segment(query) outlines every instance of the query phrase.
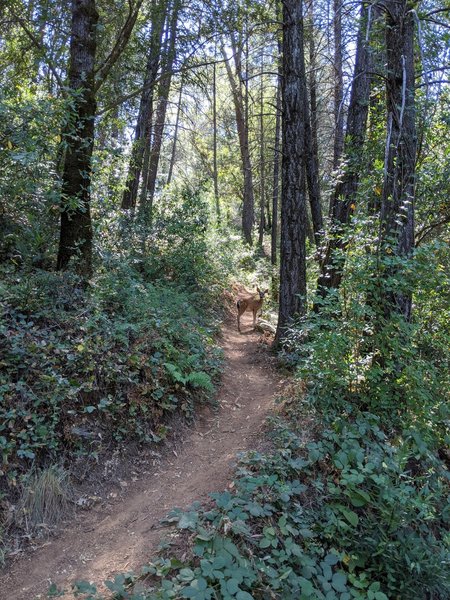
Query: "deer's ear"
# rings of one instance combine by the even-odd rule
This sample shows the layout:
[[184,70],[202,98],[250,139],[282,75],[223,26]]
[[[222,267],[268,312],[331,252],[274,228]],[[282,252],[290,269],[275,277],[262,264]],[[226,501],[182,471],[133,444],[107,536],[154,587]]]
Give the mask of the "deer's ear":
[[269,292],[269,289],[267,289],[263,292],[266,294],[270,293]]
[[256,288],[259,293],[261,291],[258,286]]

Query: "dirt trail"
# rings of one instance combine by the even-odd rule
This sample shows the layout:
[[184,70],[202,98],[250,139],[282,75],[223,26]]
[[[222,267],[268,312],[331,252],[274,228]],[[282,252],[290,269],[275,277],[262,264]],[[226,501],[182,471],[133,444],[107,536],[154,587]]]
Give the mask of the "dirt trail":
[[173,506],[186,508],[195,500],[204,500],[209,492],[221,490],[229,484],[236,453],[255,446],[263,422],[273,403],[280,382],[271,365],[270,357],[258,342],[258,334],[249,331],[251,316],[248,312],[242,320],[244,334],[237,333],[234,318],[224,325],[222,345],[225,353],[225,369],[218,397],[220,408],[217,412],[205,409],[176,452],[164,458],[156,470],[134,483],[129,482],[124,495],[112,505],[103,505],[95,510],[78,512],[71,523],[58,536],[36,551],[16,561],[0,574],[0,599],[5,600],[32,600],[45,597],[50,580],[69,588],[70,582],[76,579],[90,580],[98,583],[118,572],[138,569],[153,555],[164,533],[159,522]]

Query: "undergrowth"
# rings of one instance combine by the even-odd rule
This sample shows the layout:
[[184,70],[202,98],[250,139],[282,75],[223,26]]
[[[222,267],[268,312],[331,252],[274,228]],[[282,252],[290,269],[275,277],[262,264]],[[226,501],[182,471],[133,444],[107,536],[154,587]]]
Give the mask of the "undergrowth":
[[[279,419],[272,422],[272,451],[264,454],[252,452],[241,458],[232,490],[212,494],[212,503],[204,508],[197,503],[186,512],[176,509],[169,514],[167,522],[175,524],[191,546],[191,559],[175,558],[169,546],[161,557],[143,568],[139,575],[131,573],[119,575],[107,584],[115,598],[152,600],[176,598],[239,600],[278,598],[288,599],[365,600],[450,598],[447,527],[450,516],[448,501],[448,473],[434,456],[423,451],[413,438],[405,437],[396,447],[389,442],[375,415],[366,412],[352,422],[340,417],[331,420],[316,441],[308,441],[287,422]],[[92,584],[78,582],[77,589],[91,599],[101,597]],[[415,466],[420,456],[421,472],[418,477]]]
[[[446,600],[450,598],[450,487],[448,443],[448,306],[444,300],[441,269],[430,269],[430,263],[442,264],[446,251],[441,245],[419,251],[405,267],[415,285],[416,319],[407,325],[394,315],[384,320],[377,313],[373,283],[364,278],[351,262],[372,260],[366,256],[351,257],[346,285],[336,312],[337,298],[333,295],[317,314],[293,324],[281,353],[283,362],[295,370],[299,381],[283,404],[283,417],[271,421],[271,451],[251,452],[241,458],[233,485],[227,491],[213,494],[208,506],[194,505],[187,511],[173,510],[166,521],[176,524],[179,532],[174,544],[163,547],[160,557],[144,567],[141,573],[124,573],[105,583],[116,599],[151,600],[177,598],[201,600],[265,600],[270,598],[304,600]],[[76,588],[83,598],[101,598],[94,585],[79,581]],[[395,277],[386,284],[397,286]]]
[[5,474],[12,485],[30,461],[39,460],[45,454],[58,454],[62,447],[80,451],[97,451],[105,436],[111,435],[118,441],[131,434],[142,441],[160,441],[167,433],[161,417],[178,409],[188,416],[192,415],[194,401],[213,391],[213,382],[220,365],[220,357],[213,344],[214,322],[203,313],[189,294],[169,285],[146,282],[129,268],[106,273],[93,282],[93,288],[88,295],[73,286],[66,275],[39,272],[3,289],[3,317],[1,326],[3,339],[0,432],[0,444]]
[[[230,271],[220,263],[225,254],[243,252],[241,244],[226,242],[219,252],[224,235],[208,228],[208,211],[199,192],[186,188],[175,192],[158,206],[154,229],[145,242],[138,227],[127,230],[127,243],[122,239],[124,223],[130,229],[130,223],[118,215],[108,223],[108,236],[99,236],[96,272],[86,286],[71,272],[58,273],[36,268],[16,239],[11,239],[11,255],[1,266],[0,291],[0,451],[2,457],[0,491],[2,532],[13,523],[28,531],[34,510],[28,503],[34,492],[34,478],[45,477],[55,465],[70,472],[74,461],[87,461],[93,466],[122,443],[159,444],[171,433],[171,416],[177,414],[191,421],[197,405],[213,400],[216,382],[221,368],[222,356],[216,340],[222,315],[222,294],[229,281]],[[234,265],[239,259],[229,257],[228,262]],[[54,520],[44,513],[48,526]]]

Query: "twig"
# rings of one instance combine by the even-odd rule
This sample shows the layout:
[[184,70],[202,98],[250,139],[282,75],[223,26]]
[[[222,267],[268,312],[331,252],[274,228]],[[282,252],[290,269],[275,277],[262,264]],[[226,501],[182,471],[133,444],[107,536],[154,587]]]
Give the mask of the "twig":
[[53,74],[58,84],[63,92],[65,93],[64,88],[64,84],[55,67],[50,59],[47,55],[48,51],[46,47],[28,27],[24,19],[23,19],[16,14],[12,8],[11,10],[12,14],[36,48],[40,50],[45,53],[45,58],[47,65]]

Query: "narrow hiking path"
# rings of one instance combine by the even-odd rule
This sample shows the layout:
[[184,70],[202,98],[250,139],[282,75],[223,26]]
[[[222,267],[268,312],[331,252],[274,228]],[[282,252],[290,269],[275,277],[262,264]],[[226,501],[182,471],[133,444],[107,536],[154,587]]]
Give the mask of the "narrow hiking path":
[[222,344],[225,355],[225,367],[218,396],[219,410],[203,409],[196,424],[187,434],[176,450],[164,457],[154,470],[145,474],[136,482],[128,481],[123,495],[112,504],[104,503],[92,511],[78,511],[57,537],[46,542],[41,548],[9,565],[0,575],[0,598],[6,600],[32,600],[44,596],[51,581],[68,588],[72,581],[78,579],[91,580],[98,583],[118,572],[137,570],[154,555],[159,542],[166,532],[159,523],[173,506],[186,508],[196,500],[205,500],[209,492],[221,490],[230,483],[236,454],[256,445],[264,420],[271,408],[280,383],[280,378],[274,370],[271,357],[262,345],[258,344],[259,334],[249,331],[252,314],[246,313],[242,320],[243,334],[237,332],[235,320],[230,317],[222,328]]

